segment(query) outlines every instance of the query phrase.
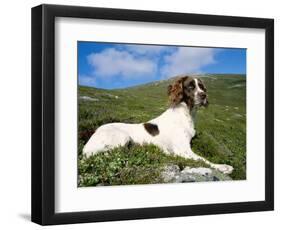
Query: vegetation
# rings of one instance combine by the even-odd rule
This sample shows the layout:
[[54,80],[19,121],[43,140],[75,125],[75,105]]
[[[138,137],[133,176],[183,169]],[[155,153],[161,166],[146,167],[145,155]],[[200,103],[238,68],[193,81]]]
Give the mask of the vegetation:
[[203,161],[195,161],[176,156],[166,155],[157,147],[150,144],[141,146],[136,144],[131,146],[120,147],[92,156],[88,158],[81,156],[79,164],[79,184],[84,186],[103,185],[137,184],[158,183],[162,183],[161,172],[164,167],[171,164],[176,164],[182,169],[187,166],[194,167],[208,167]]
[[[182,168],[186,166],[198,167],[201,166],[208,167],[202,162],[198,162],[191,160],[187,160],[180,157],[166,155],[158,148],[152,145],[138,146],[140,145],[124,146],[86,158],[81,153],[83,146],[99,126],[111,122],[120,122],[135,123],[147,121],[159,115],[167,109],[167,87],[174,79],[170,79],[124,89],[106,90],[79,86],[79,132],[78,136],[79,144],[79,159],[78,163],[79,167],[79,176],[78,185],[82,186],[161,183],[162,181],[160,174],[165,165],[175,164]],[[195,123],[197,134],[192,142],[192,147],[193,151],[215,163],[221,163],[228,164],[234,167],[234,171],[230,176],[235,180],[241,180],[246,178],[246,80],[245,76],[239,75],[205,75],[203,80],[207,86],[210,105],[205,109],[199,109],[197,113],[197,118]]]

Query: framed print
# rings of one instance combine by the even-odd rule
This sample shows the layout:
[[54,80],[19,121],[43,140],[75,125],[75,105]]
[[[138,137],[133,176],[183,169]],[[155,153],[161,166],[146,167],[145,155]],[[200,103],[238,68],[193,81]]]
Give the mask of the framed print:
[[274,210],[274,20],[269,19],[176,13],[85,7],[49,5],[40,5],[32,9],[32,221],[44,225],[121,220]]

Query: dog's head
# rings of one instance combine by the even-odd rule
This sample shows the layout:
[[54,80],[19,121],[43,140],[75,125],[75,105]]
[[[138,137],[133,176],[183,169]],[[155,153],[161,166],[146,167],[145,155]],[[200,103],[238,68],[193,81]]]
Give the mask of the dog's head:
[[207,90],[203,82],[199,78],[195,78],[187,76],[183,76],[183,77],[178,78],[174,83],[168,86],[168,94],[171,106],[175,106],[181,102],[185,102],[190,109],[197,106],[206,106],[208,105],[208,101]]

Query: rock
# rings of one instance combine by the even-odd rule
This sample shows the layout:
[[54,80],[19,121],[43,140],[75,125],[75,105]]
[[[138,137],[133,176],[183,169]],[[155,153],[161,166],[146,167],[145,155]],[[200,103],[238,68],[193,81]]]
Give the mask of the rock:
[[99,99],[90,97],[88,96],[81,96],[78,98],[82,100],[95,101],[99,101]]
[[220,172],[217,170],[212,170],[212,174],[211,175],[213,179],[213,181],[225,181],[232,180],[230,176],[221,172]]
[[218,179],[215,175],[213,178],[213,181],[219,181],[219,177]]
[[174,182],[177,183],[191,182],[195,182],[199,181],[199,180],[198,176],[188,173],[183,173],[178,177],[176,178]]
[[192,173],[201,175],[205,176],[204,175],[208,176],[207,175],[212,173],[212,170],[209,168],[200,167],[196,168],[185,167],[181,172],[182,173],[188,173],[192,174]]
[[237,84],[235,85],[227,87],[230,88],[236,88],[243,87],[245,85],[243,84]]
[[232,180],[229,176],[222,173],[214,169],[201,167],[195,168],[185,167],[181,172],[177,165],[171,165],[164,167],[164,168],[161,175],[165,183],[175,183],[196,182],[215,181],[219,181]]
[[170,182],[172,182],[180,173],[180,168],[176,165],[167,165],[169,166],[165,166],[162,172],[162,177],[165,183]]
[[244,117],[240,114],[235,114],[232,116],[240,118],[240,117]]

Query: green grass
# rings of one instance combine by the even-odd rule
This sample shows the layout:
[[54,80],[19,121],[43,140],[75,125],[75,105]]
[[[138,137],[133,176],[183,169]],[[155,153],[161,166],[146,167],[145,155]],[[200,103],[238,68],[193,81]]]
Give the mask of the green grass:
[[[87,87],[79,87],[79,160],[79,186],[92,186],[100,184],[108,185],[127,184],[161,183],[160,173],[163,165],[168,164],[176,164],[181,167],[189,165],[196,167],[202,164],[201,162],[188,161],[180,157],[167,156],[155,146],[130,146],[120,147],[105,153],[100,153],[87,159],[81,155],[81,151],[85,143],[98,127],[109,122],[122,122],[133,123],[144,122],[156,117],[166,110],[168,106],[167,99],[167,86],[174,80],[172,79],[129,88],[114,90],[106,90]],[[198,110],[195,124],[197,133],[192,142],[192,147],[193,151],[215,163],[221,163],[228,164],[234,167],[234,171],[230,176],[235,180],[246,179],[246,80],[245,76],[235,75],[209,75],[202,78],[207,86],[210,104],[208,108]],[[83,96],[91,97],[93,101],[81,99]]]
[[187,166],[198,167],[206,167],[205,163],[201,161],[195,161],[176,156],[168,155],[164,154],[158,147],[151,145],[137,145],[118,147],[114,149],[92,156],[88,158],[81,156],[79,163],[79,185],[82,186],[109,185],[134,184],[138,184],[159,183],[163,182],[161,176],[161,171],[165,165],[177,164],[182,169]]

